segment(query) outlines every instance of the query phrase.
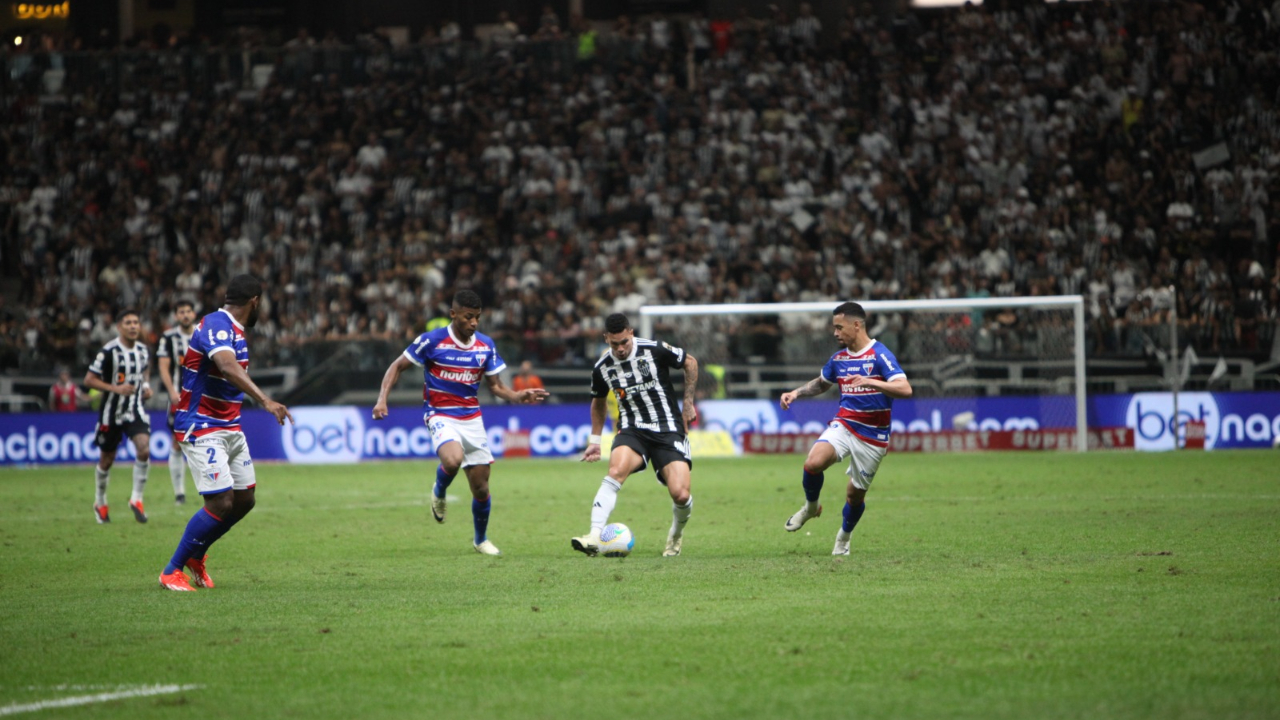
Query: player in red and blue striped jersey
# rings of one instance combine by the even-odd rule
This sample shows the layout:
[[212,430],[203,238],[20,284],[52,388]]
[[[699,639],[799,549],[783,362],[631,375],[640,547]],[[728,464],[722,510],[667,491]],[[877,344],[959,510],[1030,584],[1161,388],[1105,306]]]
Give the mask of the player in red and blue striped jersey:
[[499,376],[506,366],[491,338],[477,331],[483,303],[474,291],[463,290],[454,295],[448,325],[422,334],[387,368],[372,416],[376,421],[388,416],[387,397],[402,373],[415,365],[424,369],[424,421],[429,429],[440,461],[432,494],[431,512],[438,523],[444,523],[446,515],[446,491],[460,469],[465,470],[473,497],[474,550],[487,555],[501,555],[500,550],[486,537],[492,501],[489,489],[490,465],[494,460],[490,451],[478,399],[478,388],[482,378],[494,396],[516,403],[537,403],[550,394],[540,387],[516,391],[505,386]]
[[208,548],[249,512],[255,505],[256,475],[240,423],[241,405],[246,393],[283,424],[286,418],[294,420],[285,406],[270,399],[248,376],[249,354],[244,331],[257,323],[262,291],[261,282],[251,275],[238,275],[227,284],[224,307],[204,317],[194,331],[182,364],[181,392],[174,419],[174,451],[183,451],[205,505],[189,521],[173,557],[160,576],[160,586],[169,590],[193,591],[183,567],[192,570],[194,582],[198,587],[213,588],[205,566]]
[[829,359],[818,377],[801,387],[782,395],[780,405],[785,410],[798,398],[820,395],[833,385],[839,385],[841,393],[839,410],[827,429],[814,444],[805,461],[802,480],[806,499],[805,505],[786,522],[785,529],[790,532],[798,531],[809,519],[820,516],[823,507],[818,502],[826,469],[846,457],[850,458],[843,522],[837,534],[832,555],[849,555],[850,534],[865,510],[865,495],[888,448],[893,399],[912,397],[912,387],[893,353],[881,343],[868,337],[865,310],[857,303],[845,302],[833,310],[833,334],[842,349]]

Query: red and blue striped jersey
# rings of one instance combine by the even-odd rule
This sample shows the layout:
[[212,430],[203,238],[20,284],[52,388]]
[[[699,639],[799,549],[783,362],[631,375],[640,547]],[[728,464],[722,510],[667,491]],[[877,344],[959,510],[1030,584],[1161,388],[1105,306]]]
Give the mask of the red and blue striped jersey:
[[223,376],[213,357],[220,352],[232,352],[241,367],[247,369],[249,365],[249,352],[243,328],[225,308],[204,317],[196,327],[182,361],[182,371],[180,401],[175,408],[174,426],[175,442],[221,430],[240,431],[241,406],[244,398],[243,392]]
[[874,340],[861,351],[842,350],[834,354],[822,369],[822,378],[828,382],[839,385],[842,395],[839,410],[835,418],[862,440],[879,447],[886,447],[889,441],[892,398],[871,387],[853,387],[850,382],[851,377],[859,375],[890,382],[906,376],[892,352],[880,342]]
[[404,356],[416,365],[424,368],[424,413],[426,417],[438,414],[461,420],[476,418],[481,415],[478,398],[478,387],[482,377],[500,372],[507,367],[491,338],[477,331],[468,343],[462,343],[454,334],[450,325],[421,334],[404,352]]

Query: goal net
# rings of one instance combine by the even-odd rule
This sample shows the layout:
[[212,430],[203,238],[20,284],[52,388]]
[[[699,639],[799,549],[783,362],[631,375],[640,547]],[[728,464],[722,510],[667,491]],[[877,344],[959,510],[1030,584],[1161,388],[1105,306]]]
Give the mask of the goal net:
[[[912,418],[900,425],[896,402],[895,431],[1008,430],[1074,430],[1077,450],[1087,448],[1084,303],[1080,296],[1025,297],[863,302],[870,335],[893,351],[913,384]],[[699,398],[773,399],[813,378],[837,348],[831,329],[832,312],[839,302],[645,306],[640,310],[639,334],[683,347],[697,357],[702,366],[697,393]]]

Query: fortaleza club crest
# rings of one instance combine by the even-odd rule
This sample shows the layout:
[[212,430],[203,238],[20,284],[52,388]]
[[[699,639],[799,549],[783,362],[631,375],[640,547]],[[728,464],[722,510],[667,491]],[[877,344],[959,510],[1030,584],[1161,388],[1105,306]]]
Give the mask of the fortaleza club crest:
[[862,366],[866,374],[870,375],[874,367],[874,363],[863,363]]
[[642,358],[637,361],[637,367],[642,376],[649,377],[651,374],[651,369],[649,361],[645,358]]

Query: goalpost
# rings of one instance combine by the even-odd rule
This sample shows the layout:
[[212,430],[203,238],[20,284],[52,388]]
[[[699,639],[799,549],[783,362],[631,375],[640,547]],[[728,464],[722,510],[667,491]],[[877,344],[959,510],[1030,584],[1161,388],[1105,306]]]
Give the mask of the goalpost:
[[[892,350],[911,379],[916,398],[931,399],[961,412],[976,403],[975,397],[1010,396],[1041,399],[1051,426],[1075,429],[1077,451],[1087,450],[1085,307],[1083,296],[1045,296],[860,302],[868,314],[868,332]],[[835,350],[830,324],[831,314],[840,301],[703,305],[650,305],[640,308],[639,335],[652,339],[655,335],[687,349],[704,364],[715,364],[727,369],[734,396],[776,397],[781,388],[790,389],[813,377]],[[703,398],[710,394],[704,383],[716,384],[705,371],[698,385]]]

